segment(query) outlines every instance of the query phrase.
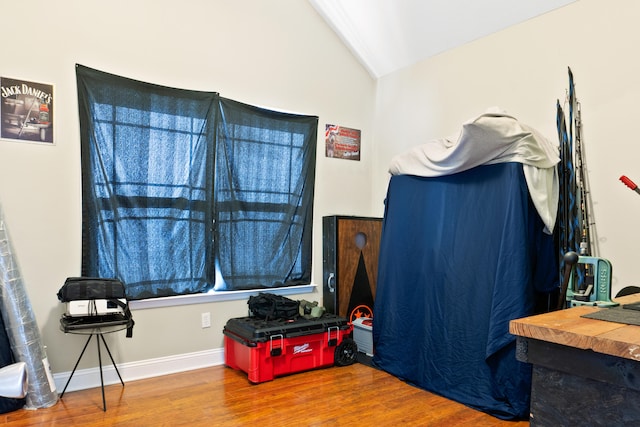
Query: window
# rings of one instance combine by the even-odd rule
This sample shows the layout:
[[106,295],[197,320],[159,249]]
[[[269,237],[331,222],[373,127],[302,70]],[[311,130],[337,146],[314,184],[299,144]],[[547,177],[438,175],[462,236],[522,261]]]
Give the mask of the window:
[[215,196],[216,228],[215,251],[223,280],[217,281],[215,290],[252,289],[268,286],[298,285],[310,282],[311,252],[311,233],[317,128],[317,118],[273,112],[222,98],[220,102],[216,150]]
[[220,97],[217,93],[168,88],[112,75],[78,65],[77,72],[81,135],[83,196],[83,275],[118,278],[125,282],[130,300],[206,292],[211,289],[222,290],[257,289],[310,283],[312,218],[317,128],[317,117],[274,112]]

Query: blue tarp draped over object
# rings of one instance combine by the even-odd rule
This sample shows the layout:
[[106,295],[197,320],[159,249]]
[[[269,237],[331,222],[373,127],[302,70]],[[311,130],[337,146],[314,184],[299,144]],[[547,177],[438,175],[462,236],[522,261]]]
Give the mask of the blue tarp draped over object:
[[517,361],[515,355],[515,337],[508,332],[509,321],[533,314],[536,295],[557,289],[557,264],[553,250],[553,237],[543,232],[544,225],[531,200],[520,162],[479,166],[456,174],[429,178],[406,175],[392,176],[388,188],[382,234],[374,317],[373,335],[375,350],[374,363],[382,369],[415,385],[504,419],[528,418],[531,378],[531,365]]

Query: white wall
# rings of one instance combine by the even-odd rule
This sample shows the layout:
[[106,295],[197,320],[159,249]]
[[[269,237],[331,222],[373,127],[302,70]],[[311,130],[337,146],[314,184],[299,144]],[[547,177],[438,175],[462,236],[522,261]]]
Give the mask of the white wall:
[[495,105],[505,109],[521,121],[538,129],[551,139],[557,140],[555,119],[557,98],[563,103],[568,86],[567,66],[573,70],[577,95],[582,107],[586,159],[591,186],[598,254],[613,263],[613,294],[624,286],[640,284],[640,276],[635,268],[638,263],[637,243],[640,239],[637,217],[640,212],[640,197],[619,182],[618,178],[624,174],[640,183],[640,147],[637,135],[640,63],[637,53],[640,42],[640,2],[632,0],[581,0],[560,9],[429,59],[378,80],[374,142],[376,149],[373,180],[374,202],[384,199],[390,158],[415,145],[457,132],[462,122]]
[[[66,277],[80,275],[81,237],[80,151],[75,71],[76,63],[123,76],[172,87],[220,92],[222,96],[246,103],[319,117],[319,129],[314,231],[314,283],[322,283],[321,216],[334,214],[370,215],[372,147],[372,125],[375,83],[306,1],[220,0],[152,0],[93,2],[83,0],[33,1],[27,7],[19,1],[3,2],[0,75],[55,84],[55,147],[0,140],[0,201],[25,284],[40,327],[54,374],[71,370],[84,342],[80,337],[64,335],[57,326],[63,307],[55,298]],[[221,348],[223,344],[222,329],[228,318],[247,315],[246,300],[135,311],[134,339],[111,337],[115,359],[124,363]],[[323,137],[326,122],[362,129],[362,157],[361,162],[324,158]],[[200,312],[212,313],[212,328],[200,328]],[[87,355],[80,366],[98,366],[95,354]],[[321,301],[321,294],[315,293],[298,297]]]

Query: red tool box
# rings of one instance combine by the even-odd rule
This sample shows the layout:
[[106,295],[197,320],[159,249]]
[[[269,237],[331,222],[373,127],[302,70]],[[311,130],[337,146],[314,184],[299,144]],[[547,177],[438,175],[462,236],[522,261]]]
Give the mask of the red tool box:
[[353,325],[344,318],[327,313],[318,319],[309,319],[301,318],[293,321],[281,320],[264,320],[253,317],[231,318],[223,328],[226,366],[246,372],[251,383],[259,383],[272,380],[276,377],[317,368],[336,365],[341,366],[352,364],[357,359],[357,346],[352,337]]

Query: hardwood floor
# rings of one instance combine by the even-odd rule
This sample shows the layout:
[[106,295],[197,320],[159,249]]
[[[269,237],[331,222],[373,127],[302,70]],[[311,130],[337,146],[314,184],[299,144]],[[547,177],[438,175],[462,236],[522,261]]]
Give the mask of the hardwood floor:
[[220,366],[127,383],[124,388],[119,384],[106,387],[107,412],[103,412],[100,388],[65,393],[64,397],[55,405],[49,408],[34,410],[20,410],[0,415],[0,426],[205,426],[267,426],[288,427],[315,426],[466,426],[481,427],[504,426],[521,427],[530,426],[528,421],[510,422],[501,420],[407,384],[382,371],[358,363],[347,367],[334,367],[295,374],[259,384],[251,384],[243,372]]

